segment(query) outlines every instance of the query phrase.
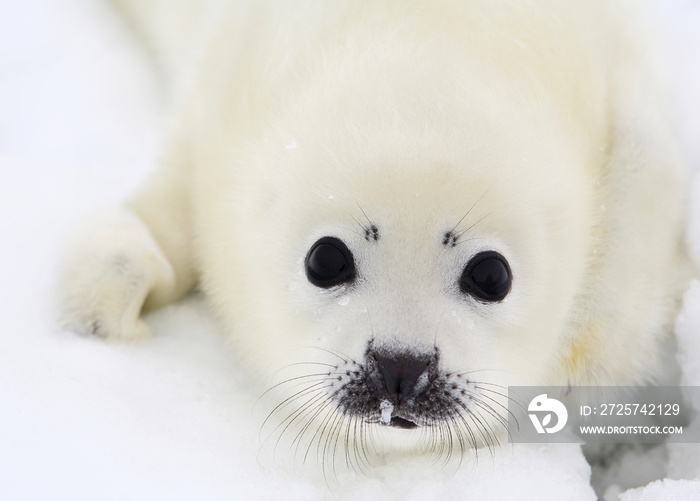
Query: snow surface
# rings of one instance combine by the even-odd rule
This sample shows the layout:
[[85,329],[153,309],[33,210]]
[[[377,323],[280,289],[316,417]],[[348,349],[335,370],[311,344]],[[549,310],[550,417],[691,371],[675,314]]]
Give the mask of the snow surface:
[[[366,476],[340,474],[335,486],[260,460],[259,419],[251,412],[255,400],[200,297],[193,296],[147,317],[154,337],[138,344],[105,343],[59,332],[55,326],[52,299],[56,266],[67,231],[81,216],[122,199],[143,179],[156,161],[164,119],[163,101],[146,56],[107,6],[93,0],[0,0],[0,234],[3,240],[0,250],[0,333],[0,500],[67,499],[380,499],[384,500],[483,499],[596,500],[589,465],[577,445],[520,445],[503,447],[494,457],[484,453],[477,464],[438,471],[410,458],[377,467]],[[601,497],[629,501],[700,499],[700,444],[614,450],[606,466],[595,465],[594,484]],[[678,96],[678,113],[690,163],[700,167],[700,96],[700,3],[696,0],[659,1],[661,22],[667,26],[667,51]],[[686,384],[700,386],[700,284],[693,284],[678,322],[679,352]],[[696,256],[700,255],[700,216],[691,221],[691,238]],[[694,183],[695,214],[700,214],[700,183]]]

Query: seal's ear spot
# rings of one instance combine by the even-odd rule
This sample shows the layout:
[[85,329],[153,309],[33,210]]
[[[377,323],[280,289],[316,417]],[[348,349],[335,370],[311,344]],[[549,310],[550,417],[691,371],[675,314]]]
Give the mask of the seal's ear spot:
[[464,293],[468,294],[480,301],[489,302],[503,301],[510,291],[512,283],[512,274],[507,261],[502,255],[494,251],[486,251],[478,254],[471,259],[464,269],[459,281],[460,290]]
[[327,288],[353,281],[356,275],[356,271],[353,256],[344,242],[335,237],[323,237],[314,243],[306,257],[305,263],[306,275],[310,283],[318,287]]

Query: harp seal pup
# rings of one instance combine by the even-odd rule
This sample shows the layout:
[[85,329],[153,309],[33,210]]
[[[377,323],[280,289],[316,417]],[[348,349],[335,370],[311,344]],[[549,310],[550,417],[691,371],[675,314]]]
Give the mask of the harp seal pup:
[[380,448],[402,447],[419,436],[462,450],[497,443],[503,436],[507,385],[605,385],[647,382],[664,373],[659,344],[669,337],[688,274],[684,242],[684,169],[667,123],[644,41],[646,31],[630,3],[602,1],[492,0],[385,0],[188,2],[118,1],[155,49],[174,89],[175,123],[164,162],[146,185],[121,207],[90,218],[77,233],[65,264],[61,288],[64,325],[108,339],[136,339],[149,334],[141,312],[176,301],[196,285],[205,293],[247,370],[259,379],[261,393],[282,369],[286,381],[270,392],[280,430],[323,451],[350,445],[375,433]]

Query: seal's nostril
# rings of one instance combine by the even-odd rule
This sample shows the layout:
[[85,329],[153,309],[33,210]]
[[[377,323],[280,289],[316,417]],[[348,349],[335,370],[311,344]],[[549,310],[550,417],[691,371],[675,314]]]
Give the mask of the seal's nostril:
[[397,403],[403,401],[412,396],[418,380],[426,371],[430,365],[431,359],[427,357],[422,357],[406,354],[390,354],[376,354],[375,357],[377,370],[380,374],[385,386],[388,397],[393,401]]

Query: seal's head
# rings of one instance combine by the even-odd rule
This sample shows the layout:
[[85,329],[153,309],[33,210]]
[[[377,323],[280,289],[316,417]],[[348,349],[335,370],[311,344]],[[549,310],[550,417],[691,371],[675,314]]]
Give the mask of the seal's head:
[[[394,32],[376,31],[365,53],[344,42],[302,76],[266,90],[272,96],[250,112],[251,121],[236,131],[236,146],[219,170],[229,173],[205,184],[210,214],[201,226],[203,286],[231,327],[238,348],[267,379],[278,376],[286,381],[269,394],[281,395],[272,416],[283,421],[278,429],[295,439],[325,444],[349,441],[376,431],[390,448],[418,436],[434,446],[449,449],[494,444],[505,434],[507,385],[630,383],[642,367],[655,365],[655,337],[664,322],[650,298],[618,294],[618,290],[641,292],[651,280],[670,297],[668,282],[638,272],[674,255],[675,243],[646,246],[637,241],[651,230],[666,232],[660,211],[634,217],[646,202],[625,198],[643,178],[627,178],[625,168],[610,167],[627,154],[615,139],[606,81],[588,49],[572,48],[568,54],[532,45],[526,50],[491,31],[470,45],[455,25],[447,52],[426,38],[413,44],[414,31],[397,43]],[[550,40],[569,39],[558,24],[548,27]],[[653,186],[672,192],[660,175]],[[255,122],[256,110],[266,119]]]
[[[590,212],[594,184],[586,175],[593,155],[580,154],[590,137],[576,132],[576,124],[562,121],[556,112],[489,91],[475,89],[470,98],[454,104],[433,122],[417,123],[395,110],[417,111],[416,107],[447,107],[435,93],[417,102],[381,106],[371,94],[341,108],[310,106],[304,114],[265,134],[266,142],[252,143],[247,166],[255,174],[248,211],[256,217],[235,225],[236,244],[220,247],[205,263],[217,263],[207,285],[217,303],[226,305],[241,347],[262,369],[290,381],[277,389],[291,392],[274,414],[303,428],[310,439],[319,431],[394,427],[409,435],[417,429],[437,430],[462,448],[496,443],[505,430],[507,384],[552,381],[566,338],[571,310],[584,282],[592,238]],[[347,112],[376,117],[375,127],[358,131],[351,128],[358,118],[347,121]],[[491,106],[478,102],[485,97],[510,111],[499,116]],[[231,263],[246,263],[227,278]]]

